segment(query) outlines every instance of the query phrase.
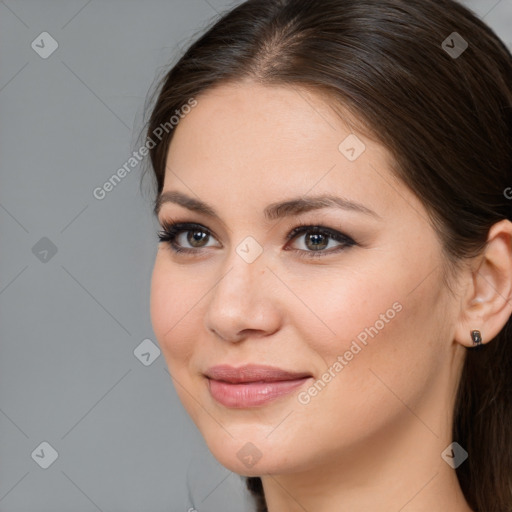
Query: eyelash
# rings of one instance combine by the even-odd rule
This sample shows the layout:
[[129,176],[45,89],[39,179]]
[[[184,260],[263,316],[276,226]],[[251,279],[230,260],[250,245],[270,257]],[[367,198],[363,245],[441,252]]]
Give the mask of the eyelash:
[[[289,249],[298,253],[299,257],[310,258],[315,258],[327,256],[341,251],[353,246],[358,245],[352,238],[338,231],[325,227],[303,223],[299,223],[286,237],[287,242],[292,240],[298,236],[307,233],[321,234],[342,244],[344,244],[333,249],[313,251],[307,251],[300,249]],[[175,242],[176,237],[183,232],[197,230],[208,234],[208,236],[213,236],[212,232],[200,224],[179,222],[168,222],[164,221],[162,224],[162,229],[158,234],[159,242],[168,244],[175,253],[185,253],[197,256],[201,248],[192,249],[179,246]]]

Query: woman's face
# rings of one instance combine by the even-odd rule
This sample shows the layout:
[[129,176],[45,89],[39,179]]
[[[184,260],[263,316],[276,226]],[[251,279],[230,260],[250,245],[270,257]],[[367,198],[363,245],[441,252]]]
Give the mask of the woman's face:
[[[462,348],[452,341],[457,303],[442,284],[442,250],[420,201],[389,172],[390,154],[381,146],[352,130],[318,97],[302,89],[244,84],[222,85],[197,97],[197,105],[178,123],[168,155],[164,191],[188,196],[190,209],[171,200],[161,203],[159,222],[193,223],[175,235],[174,244],[187,252],[175,252],[169,242],[160,242],[152,277],[151,320],[179,397],[215,456],[225,466],[241,475],[283,474],[331,464],[354,464],[371,458],[376,446],[388,446],[397,435],[408,443],[410,458],[438,446],[439,454],[450,440],[439,434],[449,428],[453,394],[461,365]],[[295,375],[239,371],[246,383],[236,382],[237,373],[218,372],[211,380],[205,375],[216,365],[228,365],[236,370],[247,365],[268,365]],[[326,195],[337,200],[309,202]],[[200,202],[208,205],[208,211],[194,209]]]

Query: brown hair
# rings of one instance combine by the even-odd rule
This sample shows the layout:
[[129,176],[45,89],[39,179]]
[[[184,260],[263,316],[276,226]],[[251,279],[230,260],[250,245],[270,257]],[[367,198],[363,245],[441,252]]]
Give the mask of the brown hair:
[[[468,9],[451,0],[248,0],[225,14],[194,42],[163,79],[147,127],[148,138],[187,102],[215,85],[248,79],[261,83],[303,87],[322,95],[331,105],[343,107],[357,119],[360,131],[382,143],[395,158],[394,172],[423,202],[444,249],[449,270],[483,251],[490,227],[502,218],[512,219],[512,203],[503,191],[512,185],[512,55],[492,30]],[[470,457],[456,470],[463,493],[472,509],[483,512],[512,512],[512,318],[492,342],[467,352],[454,410],[453,439],[466,449]],[[160,141],[149,151],[158,195],[162,191],[168,150],[174,130],[166,129]],[[256,498],[259,512],[267,511],[260,477],[249,477],[246,484]],[[463,39],[469,46],[460,56],[449,50],[463,49]]]

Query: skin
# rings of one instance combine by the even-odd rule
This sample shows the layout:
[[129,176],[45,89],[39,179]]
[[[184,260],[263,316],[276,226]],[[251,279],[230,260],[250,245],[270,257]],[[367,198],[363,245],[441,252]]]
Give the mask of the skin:
[[[168,202],[159,211],[159,221],[197,222],[213,233],[197,255],[175,254],[168,243],[160,243],[152,276],[151,321],[180,399],[220,464],[241,475],[261,475],[270,512],[287,511],[335,512],[340,510],[384,512],[471,511],[460,490],[454,469],[440,457],[451,441],[455,393],[467,347],[471,347],[470,329],[479,329],[487,343],[501,330],[511,313],[512,253],[512,224],[505,220],[492,227],[487,252],[460,271],[451,293],[443,282],[443,251],[420,200],[390,173],[391,156],[383,146],[352,129],[348,114],[343,121],[321,97],[302,89],[245,83],[219,85],[197,97],[198,105],[178,124],[168,155],[164,191],[179,191],[208,203],[219,213],[220,221]],[[248,363],[270,364],[291,371],[308,371],[313,377],[302,388],[263,406],[243,409],[227,408],[212,399],[203,372],[214,364],[238,366]],[[330,193],[360,203],[375,212],[377,216],[330,207],[268,222],[262,214],[268,204],[296,197]],[[352,237],[358,244],[318,258],[301,258],[298,252],[314,252],[304,233],[287,242],[287,235],[299,222],[331,228]],[[402,307],[361,349],[308,404],[299,403],[298,394],[319,379],[349,348],[360,333],[376,323],[396,302]],[[349,161],[337,148],[350,133],[355,133],[367,148],[355,161]],[[253,263],[247,263],[235,250],[248,235],[254,238],[264,251]],[[250,468],[236,453],[250,441],[262,457]],[[178,240],[182,247],[194,249],[183,233]],[[331,238],[325,252],[342,245]]]

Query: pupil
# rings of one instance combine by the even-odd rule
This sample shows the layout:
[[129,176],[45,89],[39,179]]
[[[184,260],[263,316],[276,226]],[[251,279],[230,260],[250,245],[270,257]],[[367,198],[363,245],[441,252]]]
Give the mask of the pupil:
[[187,238],[189,243],[194,246],[200,246],[201,241],[209,239],[208,238],[208,234],[205,233],[201,231],[189,231]]
[[[306,237],[306,245],[314,250],[318,250],[324,248],[328,245],[327,237],[321,234],[317,233],[310,235]],[[314,245],[311,248],[308,244],[308,241],[312,241]]]

